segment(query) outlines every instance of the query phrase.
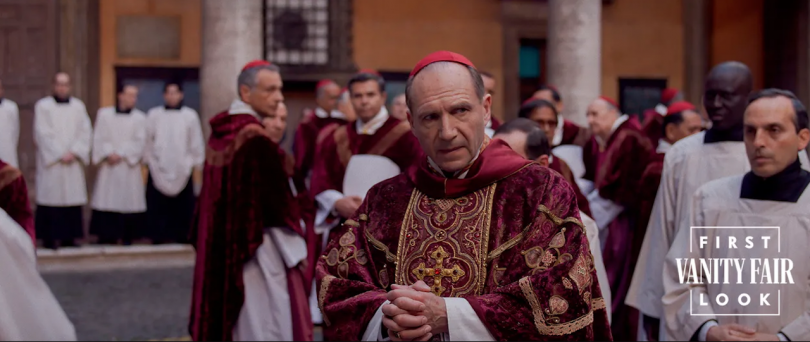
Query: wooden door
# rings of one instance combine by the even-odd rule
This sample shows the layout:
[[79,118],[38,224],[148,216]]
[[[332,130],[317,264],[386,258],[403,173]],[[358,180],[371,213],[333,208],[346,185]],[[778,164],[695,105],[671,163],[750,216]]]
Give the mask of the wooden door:
[[56,37],[57,20],[56,16],[57,0],[0,0],[0,79],[5,90],[4,97],[14,101],[19,105],[21,131],[18,152],[20,166],[29,184],[29,193],[33,195],[35,183],[35,151],[33,143],[33,108],[36,101],[50,93],[51,78],[56,71],[58,56],[58,43]]

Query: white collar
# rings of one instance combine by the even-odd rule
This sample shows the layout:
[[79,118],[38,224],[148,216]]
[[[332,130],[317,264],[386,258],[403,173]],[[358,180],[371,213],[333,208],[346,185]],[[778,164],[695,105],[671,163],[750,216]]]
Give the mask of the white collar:
[[251,106],[239,99],[237,99],[232,102],[228,111],[228,115],[247,114],[252,115],[260,121],[263,119],[259,115]]
[[656,105],[655,110],[657,113],[663,116],[664,116],[667,114],[668,110],[668,108],[663,104],[658,103],[660,104]]
[[[462,179],[466,178],[467,174],[468,174],[469,170],[468,166],[472,165],[477,159],[480,155],[484,142],[482,142],[482,146],[478,150],[478,151],[472,160],[461,170],[455,172],[452,176],[452,178],[457,179]],[[437,164],[428,156],[427,158],[430,167],[435,171],[440,174],[444,177],[446,177],[445,174]]]
[[382,127],[389,117],[389,114],[385,106],[382,106],[379,112],[370,120],[366,123],[362,122],[362,120],[358,118],[355,124],[357,133],[360,135],[374,135],[378,129]]
[[668,151],[672,146],[672,145],[662,138],[663,139],[659,139],[658,145],[656,149],[656,153],[663,154],[667,153]]
[[[614,122],[614,123],[611,128],[610,132],[609,137],[618,129],[618,127],[628,120],[629,120],[629,115],[623,114]],[[604,146],[605,142],[607,141],[602,141],[601,137],[595,136],[596,139],[599,144],[599,145]]]
[[563,138],[564,118],[562,114],[558,114],[557,119],[557,125],[554,132],[554,137],[552,141],[552,146],[557,146],[561,144]]
[[330,118],[334,118],[346,120],[346,116],[341,112],[337,110],[332,110],[332,111],[328,113],[323,109],[319,107],[315,108],[315,113],[316,117],[323,119]]

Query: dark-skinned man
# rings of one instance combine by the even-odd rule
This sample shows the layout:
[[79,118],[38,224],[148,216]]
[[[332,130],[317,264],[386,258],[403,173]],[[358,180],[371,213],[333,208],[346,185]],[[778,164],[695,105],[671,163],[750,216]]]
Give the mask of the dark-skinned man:
[[751,169],[745,155],[745,146],[743,142],[743,118],[748,96],[752,90],[753,82],[751,72],[747,66],[738,62],[724,62],[714,67],[706,78],[703,99],[705,108],[713,124],[711,129],[685,138],[666,153],[661,179],[627,298],[627,304],[638,309],[642,315],[645,334],[650,339],[657,339],[655,332],[660,325],[658,319],[663,318],[661,299],[664,295],[662,272],[665,257],[678,231],[689,228],[689,212],[692,205],[692,196],[699,187],[708,182],[720,178],[744,173]]

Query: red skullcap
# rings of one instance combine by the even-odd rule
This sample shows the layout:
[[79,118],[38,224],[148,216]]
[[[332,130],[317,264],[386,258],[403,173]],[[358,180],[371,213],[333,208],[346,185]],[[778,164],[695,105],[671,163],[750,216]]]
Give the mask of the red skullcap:
[[682,112],[688,110],[695,110],[695,106],[688,102],[684,101],[678,101],[669,106],[667,110],[667,115],[670,115]]
[[522,102],[521,106],[525,106],[531,102],[538,99],[535,99],[537,98],[531,97],[527,99]]
[[262,66],[269,66],[273,65],[269,62],[265,60],[253,60],[245,65],[242,69],[242,73],[243,72],[251,68]]
[[470,67],[475,68],[472,62],[468,59],[460,54],[448,51],[438,51],[430,54],[419,61],[411,72],[409,77],[413,77],[424,68],[433,63],[440,62],[453,62],[464,65]]
[[618,102],[611,98],[606,96],[600,96],[599,98],[605,101],[618,109],[619,107]]
[[335,84],[335,82],[333,80],[329,79],[322,79],[324,80],[320,80],[316,85],[316,90],[320,89],[331,84]]
[[377,70],[371,69],[362,69],[358,71],[358,74],[370,74],[378,76],[382,76],[381,75]]
[[661,99],[662,103],[666,104],[673,100],[678,93],[679,92],[677,89],[673,88],[667,88],[662,91],[661,95]]
[[345,93],[349,91],[348,87],[345,87],[341,89],[341,94]]
[[554,91],[555,92],[559,93],[559,91],[557,87],[552,85],[546,85],[546,87]]

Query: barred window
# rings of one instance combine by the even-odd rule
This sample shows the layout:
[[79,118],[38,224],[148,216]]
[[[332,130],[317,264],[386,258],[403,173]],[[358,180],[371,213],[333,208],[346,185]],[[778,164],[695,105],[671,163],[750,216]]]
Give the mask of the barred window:
[[295,65],[299,66],[310,65],[326,65],[329,61],[329,47],[330,29],[329,0],[266,0],[266,36],[269,41],[266,43],[267,51],[267,59],[282,65]]

